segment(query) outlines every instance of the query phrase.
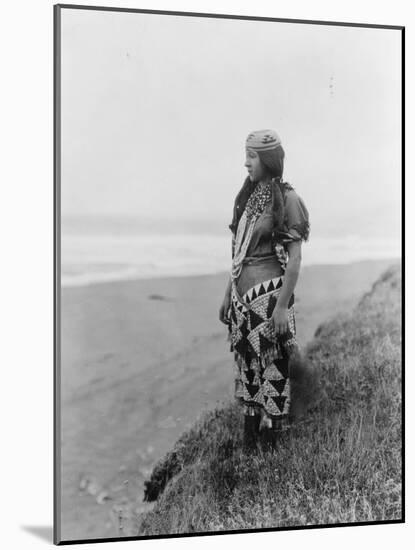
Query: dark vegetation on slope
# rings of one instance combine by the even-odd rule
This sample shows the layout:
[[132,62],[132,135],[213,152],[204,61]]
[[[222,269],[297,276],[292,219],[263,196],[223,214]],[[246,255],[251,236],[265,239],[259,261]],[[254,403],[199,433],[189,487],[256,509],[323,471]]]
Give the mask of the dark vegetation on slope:
[[[353,314],[332,319],[317,330],[313,341],[305,351],[308,374],[297,379],[296,396],[296,419],[289,434],[272,453],[260,450],[250,455],[242,450],[242,415],[236,403],[209,412],[190,430],[182,435],[172,450],[155,466],[148,488],[158,500],[153,510],[137,518],[136,535],[150,535],[354,522],[396,520],[402,518],[401,503],[401,266],[397,265],[387,270],[362,299]],[[306,397],[307,407],[301,407],[302,396]]]

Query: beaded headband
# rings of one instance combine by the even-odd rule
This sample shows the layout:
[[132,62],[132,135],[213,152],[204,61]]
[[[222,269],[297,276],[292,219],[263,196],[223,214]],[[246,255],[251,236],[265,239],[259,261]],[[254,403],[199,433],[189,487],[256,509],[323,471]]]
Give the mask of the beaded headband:
[[246,140],[246,148],[254,149],[256,151],[263,151],[272,150],[276,148],[281,145],[281,140],[279,136],[275,130],[269,129],[254,131],[249,134]]

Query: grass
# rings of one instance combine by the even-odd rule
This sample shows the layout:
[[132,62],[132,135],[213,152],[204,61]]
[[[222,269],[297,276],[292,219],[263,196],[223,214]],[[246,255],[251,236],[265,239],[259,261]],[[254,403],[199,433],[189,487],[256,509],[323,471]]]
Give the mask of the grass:
[[319,383],[314,392],[314,400],[274,452],[260,450],[249,455],[242,448],[242,414],[236,402],[209,412],[190,430],[182,435],[172,450],[156,466],[152,477],[165,486],[152,510],[136,518],[135,536],[245,529],[270,528],[353,522],[397,520],[402,518],[401,501],[401,267],[393,266],[376,282],[351,315],[335,318],[318,328],[314,339],[305,352],[310,371],[318,375]]

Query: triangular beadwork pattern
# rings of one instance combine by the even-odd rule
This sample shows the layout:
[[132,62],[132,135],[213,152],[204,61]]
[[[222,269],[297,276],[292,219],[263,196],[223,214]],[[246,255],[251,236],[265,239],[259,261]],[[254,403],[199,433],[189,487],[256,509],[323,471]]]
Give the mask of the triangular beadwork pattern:
[[268,380],[264,380],[263,384],[263,388],[264,394],[268,395],[269,397],[273,396],[277,396],[280,395],[280,394],[271,383],[272,382]]
[[248,320],[248,325],[250,328],[250,330],[255,330],[255,328],[259,325],[264,322],[264,319],[259,315],[258,315],[253,309],[248,312],[248,316],[249,322]]
[[261,284],[258,289],[257,294],[258,297],[263,295],[267,292],[266,291],[264,287],[263,284]]
[[267,366],[263,373],[263,377],[264,379],[273,380],[278,380],[282,378],[283,378],[280,372],[275,365],[275,364],[272,363],[271,365]]
[[271,396],[272,399],[277,406],[281,414],[282,413],[283,414],[284,413],[285,405],[287,398],[284,396]]
[[273,361],[276,367],[282,376],[282,377],[287,378],[289,373],[288,370],[288,358],[279,358]]
[[271,291],[275,290],[275,286],[274,285],[273,280],[271,280],[268,285],[267,288],[267,292],[273,292]]
[[271,296],[268,302],[266,313],[267,318],[269,318],[272,316],[277,300],[275,296]]
[[[282,346],[278,338],[274,335],[269,318],[272,314],[282,283],[282,278],[275,278],[270,280],[259,283],[247,291],[243,297],[247,307],[236,299],[232,301],[235,311],[232,319],[230,332],[232,339],[237,345],[234,354],[237,365],[235,379],[235,396],[241,399],[242,403],[255,403],[261,406],[266,414],[273,418],[279,418],[287,415],[289,411],[290,397],[290,381],[288,377],[288,360],[286,354],[281,354],[286,348]],[[290,341],[295,343],[295,323],[294,310],[290,307],[288,321],[293,337]]]
[[285,388],[286,383],[286,379],[284,378],[282,378],[278,380],[270,380],[269,382],[275,389],[278,393],[280,395],[282,394]]

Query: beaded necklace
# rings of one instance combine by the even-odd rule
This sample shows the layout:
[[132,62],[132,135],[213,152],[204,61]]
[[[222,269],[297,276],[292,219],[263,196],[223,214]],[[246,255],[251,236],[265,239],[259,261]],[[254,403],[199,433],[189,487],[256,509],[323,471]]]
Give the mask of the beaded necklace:
[[247,214],[248,222],[252,217],[260,215],[263,211],[266,204],[271,198],[271,184],[268,182],[265,186],[261,186],[257,185],[248,200],[245,209]]
[[242,269],[242,264],[249,246],[255,225],[258,218],[262,213],[267,203],[272,198],[271,183],[269,182],[264,186],[257,185],[248,200],[238,225],[235,241],[234,257],[232,262],[231,277],[233,280],[238,277]]

